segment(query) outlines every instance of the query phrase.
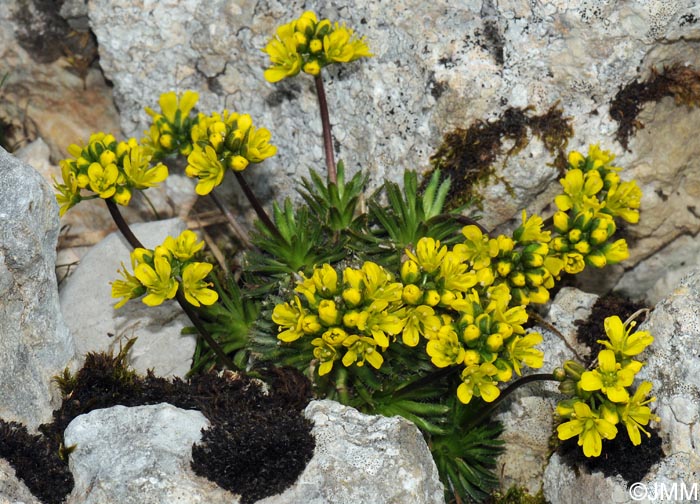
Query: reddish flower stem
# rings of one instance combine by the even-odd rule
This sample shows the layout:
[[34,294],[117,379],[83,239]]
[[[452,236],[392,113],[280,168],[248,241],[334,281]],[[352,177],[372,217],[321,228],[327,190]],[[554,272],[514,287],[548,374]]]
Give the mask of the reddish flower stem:
[[318,99],[323,130],[324,147],[328,182],[330,183],[337,184],[336,164],[334,159],[333,144],[327,101],[322,78],[320,73],[314,77]]

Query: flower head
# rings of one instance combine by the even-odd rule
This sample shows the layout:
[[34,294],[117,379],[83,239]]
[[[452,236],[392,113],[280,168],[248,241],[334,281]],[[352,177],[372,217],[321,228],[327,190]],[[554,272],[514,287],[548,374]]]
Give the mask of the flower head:
[[186,265],[182,273],[182,283],[185,299],[194,306],[198,307],[201,305],[212,305],[218,300],[218,296],[217,292],[209,288],[212,284],[204,280],[212,270],[213,265],[209,263],[199,262],[194,262]]
[[559,439],[566,440],[578,435],[578,445],[583,447],[584,455],[588,457],[596,457],[600,455],[602,450],[602,437],[609,440],[614,438],[617,434],[617,428],[611,423],[592,411],[588,405],[580,401],[573,404],[573,411],[571,414],[571,420],[558,426],[557,431]]

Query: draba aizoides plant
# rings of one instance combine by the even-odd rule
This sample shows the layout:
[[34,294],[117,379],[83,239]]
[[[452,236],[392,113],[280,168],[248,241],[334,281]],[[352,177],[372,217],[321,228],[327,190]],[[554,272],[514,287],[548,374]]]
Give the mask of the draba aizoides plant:
[[[312,171],[299,187],[302,203],[274,203],[270,218],[244,179],[243,172],[277,153],[268,129],[254,125],[250,115],[226,110],[209,114],[195,113],[198,96],[194,91],[163,93],[159,110],[145,109],[153,121],[143,139],[120,142],[104,132],[92,136],[85,147],[69,146],[71,157],[61,162],[63,182],[55,182],[62,214],[83,199],[102,198],[133,248],[130,271],[122,265],[122,278],[111,283],[117,308],[136,298],[151,306],[176,298],[200,334],[192,372],[220,366],[251,371],[262,363],[294,367],[308,375],[317,396],[334,399],[368,413],[400,415],[415,423],[427,439],[449,498],[484,500],[499,482],[492,470],[501,447],[501,426],[491,419],[495,406],[517,388],[534,380],[558,380],[563,395],[556,412],[562,420],[556,431],[561,440],[577,437],[585,456],[600,456],[604,439],[613,439],[623,424],[635,446],[655,416],[651,411],[650,382],[634,383],[643,362],[635,359],[654,339],[648,332],[634,332],[634,321],[606,318],[604,348],[590,367],[570,360],[548,373],[531,373],[543,366],[542,334],[528,328],[532,306],[549,302],[550,292],[562,276],[621,262],[629,256],[626,240],[616,237],[619,221],[638,223],[641,192],[635,181],[623,181],[612,154],[592,144],[586,154],[571,151],[552,219],[522,211],[521,224],[509,235],[495,235],[462,214],[463,207],[448,210],[444,204],[451,182],[436,170],[420,191],[417,173],[406,170],[402,187],[388,180],[379,192],[365,196],[368,175],[359,172],[347,180],[343,162],[335,163],[323,74],[327,65],[348,63],[372,56],[367,43],[349,28],[307,12],[281,27],[263,50],[271,60],[264,76],[271,84],[306,72],[314,79],[321,116],[326,162],[326,178]],[[243,271],[238,278],[198,258],[204,245],[191,230],[170,238],[153,249],[146,249],[132,233],[116,206],[129,204],[131,193],[163,182],[169,171],[161,161],[181,157],[187,175],[197,180],[196,194],[216,196],[216,189],[230,169],[260,219],[252,238],[252,249],[242,256]]]

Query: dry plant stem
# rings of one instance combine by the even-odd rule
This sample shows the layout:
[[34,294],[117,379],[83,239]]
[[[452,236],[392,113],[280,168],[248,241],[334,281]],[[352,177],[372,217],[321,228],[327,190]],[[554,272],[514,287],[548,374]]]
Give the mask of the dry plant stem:
[[241,243],[244,248],[251,248],[252,245],[246,232],[235,219],[229,210],[223,204],[215,192],[213,190],[210,195],[215,204],[226,218],[228,225],[231,230]]
[[[216,354],[223,365],[232,370],[237,368],[233,362],[226,354],[221,347],[212,337],[204,327],[202,322],[186,300],[183,293],[178,288],[176,298],[180,306],[189,318],[197,330],[209,346]],[[133,248],[145,248],[143,245],[133,233],[121,214],[115,202],[106,198],[105,202],[113,219],[121,233]]]
[[278,229],[267,214],[247,183],[243,177],[242,173],[234,170],[234,174],[246,197],[253,207],[258,217],[272,234],[279,239],[283,239],[283,238]]
[[337,184],[337,176],[333,150],[333,142],[331,132],[331,127],[329,117],[327,101],[322,78],[320,73],[314,78],[318,98],[322,124],[325,156],[326,162],[328,183]]

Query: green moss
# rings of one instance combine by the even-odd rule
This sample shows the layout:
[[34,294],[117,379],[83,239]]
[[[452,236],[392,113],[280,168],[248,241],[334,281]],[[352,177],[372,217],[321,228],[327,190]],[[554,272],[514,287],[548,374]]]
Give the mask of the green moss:
[[674,65],[669,67],[665,66],[661,72],[652,69],[651,76],[646,81],[640,82],[636,80],[621,88],[610,104],[610,115],[618,124],[616,139],[624,148],[628,150],[629,138],[645,126],[638,120],[638,116],[645,104],[649,102],[657,102],[666,97],[673,97],[677,105],[685,105],[689,107],[694,107],[700,105],[700,72],[694,68]]
[[[506,109],[495,121],[477,121],[466,129],[459,128],[446,134],[442,144],[431,158],[432,170],[439,169],[451,177],[452,183],[447,199],[447,208],[455,208],[471,201],[481,207],[481,199],[479,189],[494,180],[503,182],[511,194],[513,190],[507,180],[497,175],[495,163],[503,155],[510,156],[515,155],[528,145],[533,136],[541,140],[554,159],[551,165],[563,171],[566,165],[565,149],[574,132],[569,118],[563,116],[563,111],[555,104],[542,115],[533,114],[534,107]],[[507,151],[504,145],[507,141],[513,144]]]
[[500,492],[495,492],[491,497],[487,504],[548,504],[544,497],[543,491],[541,489],[534,495],[529,494],[527,490],[521,487],[513,486],[504,494]]

